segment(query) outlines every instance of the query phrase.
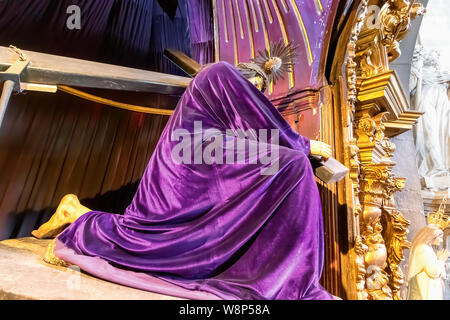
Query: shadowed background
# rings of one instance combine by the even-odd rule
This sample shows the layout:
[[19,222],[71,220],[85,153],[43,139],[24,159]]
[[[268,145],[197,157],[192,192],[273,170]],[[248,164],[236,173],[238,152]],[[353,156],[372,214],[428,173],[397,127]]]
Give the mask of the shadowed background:
[[[70,193],[77,194],[85,205],[93,209],[121,213],[131,201],[143,172],[169,117],[136,113],[112,108],[61,93],[53,94],[26,92],[11,98],[0,133],[0,239],[30,236],[30,232],[50,217],[63,195]],[[0,46],[14,45],[22,49],[167,73],[184,75],[163,56],[164,48],[173,48],[182,51],[203,63],[211,62],[214,54],[213,27],[210,2],[199,0],[158,1],[154,0],[23,0],[8,0],[0,2]],[[94,94],[128,103],[155,107],[174,108],[180,97],[101,90],[89,90]],[[69,15],[66,11],[70,5],[78,5],[81,10],[81,29],[70,30],[65,26]]]

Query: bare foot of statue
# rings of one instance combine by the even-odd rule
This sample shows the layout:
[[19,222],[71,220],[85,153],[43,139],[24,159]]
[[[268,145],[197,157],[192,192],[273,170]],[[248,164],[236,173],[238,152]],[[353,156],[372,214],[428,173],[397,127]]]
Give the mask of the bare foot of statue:
[[54,252],[56,239],[55,239],[51,241],[51,242],[48,246],[43,260],[47,263],[53,265],[67,267],[71,265],[63,260],[62,260],[55,256]]
[[91,211],[90,209],[83,206],[81,204],[76,196],[72,194],[67,194],[69,195],[64,196],[52,217],[49,220],[49,221],[40,226],[37,230],[32,230],[32,235],[39,239],[48,238],[54,238],[68,226],[84,214]]

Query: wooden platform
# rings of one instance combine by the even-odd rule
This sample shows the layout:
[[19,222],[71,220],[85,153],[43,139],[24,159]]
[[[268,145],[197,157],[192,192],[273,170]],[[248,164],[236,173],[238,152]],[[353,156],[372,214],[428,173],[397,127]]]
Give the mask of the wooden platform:
[[102,280],[81,272],[74,267],[70,268],[58,267],[47,264],[41,259],[50,240],[40,240],[33,238],[8,240],[0,242],[0,300],[176,300],[180,299],[127,287]]

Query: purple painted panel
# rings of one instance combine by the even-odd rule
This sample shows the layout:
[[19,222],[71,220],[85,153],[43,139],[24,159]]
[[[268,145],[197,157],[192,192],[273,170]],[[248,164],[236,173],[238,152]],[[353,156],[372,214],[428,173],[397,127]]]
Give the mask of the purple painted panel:
[[218,45],[219,59],[235,64],[242,62],[248,62],[258,50],[265,49],[272,42],[276,42],[283,39],[286,43],[292,41],[299,46],[297,52],[299,57],[293,74],[270,89],[268,93],[271,99],[279,98],[308,88],[316,89],[321,86],[321,73],[325,62],[323,56],[326,52],[329,36],[338,0],[216,0],[216,4],[218,20]]

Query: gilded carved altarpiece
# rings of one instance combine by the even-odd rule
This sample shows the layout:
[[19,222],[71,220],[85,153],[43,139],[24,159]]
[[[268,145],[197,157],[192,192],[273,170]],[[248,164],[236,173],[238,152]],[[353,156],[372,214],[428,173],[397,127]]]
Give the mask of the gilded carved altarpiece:
[[[342,259],[342,264],[352,266],[352,271],[343,282],[349,299],[370,300],[401,300],[400,290],[404,282],[404,275],[399,265],[404,258],[404,250],[411,246],[406,237],[409,223],[396,208],[394,194],[404,188],[405,179],[394,175],[392,171],[395,164],[391,159],[395,150],[395,145],[389,138],[411,129],[421,114],[408,110],[408,101],[395,72],[389,68],[389,63],[401,56],[399,42],[407,33],[412,19],[424,12],[423,7],[406,0],[390,0],[376,1],[362,0],[354,7],[353,17],[339,41],[336,55],[344,58],[336,58],[333,65],[332,76],[337,81],[334,86],[335,104],[335,123],[341,124],[340,142],[337,157],[351,169],[347,179],[338,186],[342,195],[340,201],[346,204],[349,248]],[[374,7],[379,9],[376,16],[368,10]]]

